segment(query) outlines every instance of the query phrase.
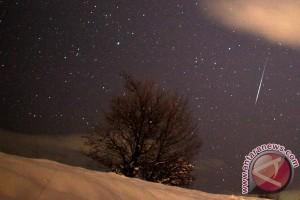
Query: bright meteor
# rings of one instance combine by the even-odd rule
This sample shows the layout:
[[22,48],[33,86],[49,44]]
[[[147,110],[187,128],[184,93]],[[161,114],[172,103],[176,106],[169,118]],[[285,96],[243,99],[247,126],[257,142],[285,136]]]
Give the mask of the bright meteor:
[[259,87],[257,93],[255,103],[256,106],[257,103],[261,88],[264,76],[264,75],[268,61],[268,58],[267,58],[264,64],[264,67],[260,81]]

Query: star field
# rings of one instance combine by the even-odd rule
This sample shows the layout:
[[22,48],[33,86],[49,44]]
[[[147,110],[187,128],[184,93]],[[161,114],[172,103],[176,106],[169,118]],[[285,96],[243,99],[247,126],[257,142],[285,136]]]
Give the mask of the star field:
[[[240,170],[244,155],[254,147],[266,142],[277,142],[296,150],[299,142],[300,120],[299,116],[300,88],[299,50],[288,47],[281,43],[271,43],[261,37],[240,32],[235,29],[226,29],[210,18],[206,17],[207,8],[199,1],[193,0],[153,1],[110,1],[98,0],[28,1],[12,1],[0,22],[0,122],[1,128],[32,134],[65,134],[86,132],[101,119],[101,112],[107,109],[110,97],[122,93],[122,81],[118,74],[124,70],[141,79],[152,79],[164,89],[173,90],[188,97],[191,109],[199,125],[204,145],[199,157],[199,166],[207,160],[216,163],[204,171],[197,171],[199,179],[194,187],[208,191],[239,191],[240,183]],[[264,63],[268,57],[269,60],[257,105],[254,105],[256,94]],[[204,184],[202,177],[210,178]]]

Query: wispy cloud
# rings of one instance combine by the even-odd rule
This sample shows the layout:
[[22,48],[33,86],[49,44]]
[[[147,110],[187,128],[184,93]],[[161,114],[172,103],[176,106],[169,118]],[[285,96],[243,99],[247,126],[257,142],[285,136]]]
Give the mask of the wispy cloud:
[[270,41],[283,44],[292,47],[300,47],[300,0],[251,0],[247,1],[241,0],[206,0],[205,3],[208,9],[207,12],[209,16],[216,19],[227,27],[254,34],[261,36]]

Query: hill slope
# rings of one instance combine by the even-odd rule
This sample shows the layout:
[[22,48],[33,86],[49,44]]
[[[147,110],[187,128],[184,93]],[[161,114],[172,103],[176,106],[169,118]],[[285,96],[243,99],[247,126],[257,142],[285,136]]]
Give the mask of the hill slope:
[[47,160],[25,158],[6,154],[0,152],[0,199],[7,200],[80,200],[86,199],[93,200],[108,199],[141,200],[152,200],[156,199],[173,200],[219,200],[250,199],[254,200],[256,198],[245,198],[233,196],[219,195],[211,194],[199,191],[185,189],[163,185],[125,177],[112,173],[106,173],[93,171],[77,167],[70,166]]

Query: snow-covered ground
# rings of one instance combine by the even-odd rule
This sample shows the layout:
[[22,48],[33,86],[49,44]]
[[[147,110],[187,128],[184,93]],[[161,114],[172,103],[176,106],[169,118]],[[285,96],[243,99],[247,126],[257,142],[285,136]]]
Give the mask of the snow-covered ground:
[[117,199],[128,200],[155,200],[159,199],[164,200],[220,200],[257,199],[255,198],[249,198],[226,195],[221,195],[211,194],[195,190],[191,190],[168,186],[156,183],[151,183],[137,179],[129,178],[112,173],[108,173],[93,171],[82,168],[70,166],[47,160],[36,159],[32,159],[0,153],[0,199],[3,200],[103,200]]

